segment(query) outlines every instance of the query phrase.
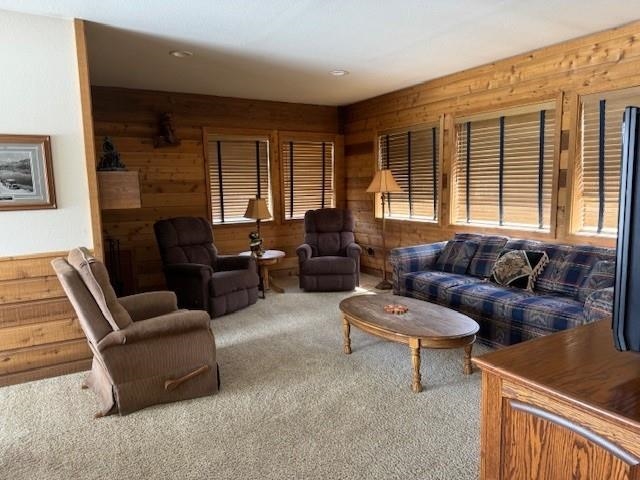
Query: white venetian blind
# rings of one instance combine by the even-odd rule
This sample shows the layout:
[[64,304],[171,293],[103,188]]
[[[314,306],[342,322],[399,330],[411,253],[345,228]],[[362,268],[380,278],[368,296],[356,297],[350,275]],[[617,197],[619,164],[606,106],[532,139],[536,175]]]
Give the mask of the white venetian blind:
[[598,95],[592,95],[582,98],[581,119],[581,148],[579,148],[576,170],[575,195],[578,220],[578,232],[615,236],[617,232],[622,137],[621,133],[623,112],[626,106],[640,106],[640,89],[629,89],[627,90]]
[[435,126],[420,126],[397,132],[380,135],[378,140],[379,148],[379,168],[391,170],[393,175],[403,192],[387,194],[386,213],[387,218],[424,220],[422,221],[437,221],[437,217],[439,169],[439,151],[438,146],[439,128]]
[[286,141],[281,143],[281,158],[283,173],[285,220],[304,218],[306,210],[334,207],[334,142],[304,141]]
[[456,204],[454,214],[456,223],[531,229],[549,231],[551,206],[555,121],[555,111],[551,109],[536,110],[459,123],[457,127],[456,159],[454,167]]
[[255,220],[243,218],[249,199],[258,196],[266,199],[271,212],[271,193],[269,175],[268,141],[263,139],[248,139],[230,138],[210,136],[208,143],[208,169],[212,217],[212,223],[227,223],[250,222]]

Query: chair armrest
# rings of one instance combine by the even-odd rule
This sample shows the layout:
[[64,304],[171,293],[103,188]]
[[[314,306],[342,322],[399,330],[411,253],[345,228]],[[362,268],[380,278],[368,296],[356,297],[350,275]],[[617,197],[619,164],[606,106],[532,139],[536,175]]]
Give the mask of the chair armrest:
[[118,345],[131,344],[141,342],[150,339],[165,336],[176,335],[194,330],[205,329],[210,329],[210,318],[207,312],[199,310],[181,310],[156,317],[138,321],[133,323],[124,329],[117,331],[111,332],[98,342],[97,347],[98,351],[102,352],[109,348]]
[[219,255],[217,258],[216,270],[219,271],[244,270],[250,270],[257,271],[255,258],[248,255]]
[[362,252],[362,249],[359,244],[358,244],[354,242],[347,245],[346,250],[347,256],[352,258],[357,259],[359,258]]
[[296,248],[296,252],[298,256],[299,262],[302,263],[311,258],[312,256],[312,251],[311,246],[305,243]]
[[395,248],[390,251],[389,257],[389,261],[392,265],[393,271],[393,287],[394,293],[402,295],[404,292],[400,285],[399,280],[400,276],[407,273],[427,270],[434,265],[440,253],[444,248],[447,241],[408,247]]
[[200,277],[203,282],[208,282],[213,274],[213,268],[209,265],[190,263],[183,263],[179,264],[173,264],[165,266],[164,269],[165,273],[169,276],[192,277]]
[[585,319],[585,323],[589,323],[600,320],[605,319],[611,320],[613,309],[614,287],[610,287],[606,288],[600,289],[594,291],[586,298],[583,313]]
[[166,314],[177,310],[177,298],[174,292],[168,291],[154,291],[127,296],[118,298],[119,303],[125,308],[134,322],[151,318]]

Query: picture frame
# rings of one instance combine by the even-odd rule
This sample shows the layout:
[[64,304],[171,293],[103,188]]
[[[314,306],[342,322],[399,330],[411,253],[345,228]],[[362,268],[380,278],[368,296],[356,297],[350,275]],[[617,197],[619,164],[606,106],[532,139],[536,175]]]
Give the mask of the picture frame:
[[50,136],[30,135],[6,135],[0,134],[0,211],[39,209],[51,209],[56,208],[56,203],[50,141]]

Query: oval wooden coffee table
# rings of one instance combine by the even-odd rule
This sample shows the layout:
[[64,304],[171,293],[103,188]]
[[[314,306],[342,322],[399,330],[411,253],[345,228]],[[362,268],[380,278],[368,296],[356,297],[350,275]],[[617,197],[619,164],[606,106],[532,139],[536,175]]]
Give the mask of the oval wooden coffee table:
[[[412,388],[414,392],[422,391],[420,368],[420,348],[464,348],[463,373],[472,374],[471,353],[479,327],[475,321],[464,315],[448,308],[424,301],[395,295],[358,295],[342,300],[339,307],[343,315],[344,354],[351,354],[350,325],[354,326],[365,332],[384,339],[409,345],[411,353],[413,373]],[[385,313],[384,307],[390,304],[399,304],[408,307],[408,312],[401,314]]]

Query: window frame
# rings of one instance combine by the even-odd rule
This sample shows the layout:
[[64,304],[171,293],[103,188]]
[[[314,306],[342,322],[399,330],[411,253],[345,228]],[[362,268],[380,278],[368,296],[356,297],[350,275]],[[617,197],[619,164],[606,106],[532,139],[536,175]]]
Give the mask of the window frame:
[[[451,147],[448,169],[449,208],[446,228],[453,231],[482,233],[517,237],[526,234],[527,238],[543,240],[557,239],[558,191],[558,180],[560,168],[560,145],[562,130],[562,109],[564,94],[560,92],[552,97],[542,97],[530,103],[523,103],[489,111],[473,112],[468,114],[462,113],[452,116],[449,139]],[[455,214],[457,207],[457,179],[455,175],[456,157],[456,131],[458,126],[470,121],[497,119],[502,116],[508,116],[535,112],[543,110],[554,110],[555,130],[553,137],[551,196],[549,218],[549,230],[540,230],[536,228],[517,227],[512,225],[505,226],[461,223],[456,222]]]
[[567,207],[566,240],[575,243],[586,243],[598,246],[609,247],[616,247],[617,235],[597,233],[582,230],[583,226],[581,219],[582,215],[580,193],[577,188],[578,170],[581,166],[579,162],[582,150],[582,120],[584,99],[595,99],[605,97],[609,98],[628,95],[629,93],[640,95],[640,85],[609,89],[582,88],[573,93],[570,99],[572,114],[570,121],[569,156],[570,161],[567,170]]
[[279,202],[278,219],[281,224],[304,222],[304,217],[298,218],[287,218],[285,195],[287,195],[285,188],[285,173],[284,162],[282,152],[283,147],[290,142],[312,142],[317,143],[324,142],[333,144],[333,168],[331,173],[333,189],[333,207],[340,207],[342,199],[340,197],[345,182],[343,164],[343,136],[338,134],[333,133],[290,131],[278,131],[277,154],[277,165],[279,173],[278,177],[279,181]]
[[208,145],[211,136],[224,137],[231,139],[246,139],[247,141],[266,140],[268,143],[268,167],[271,202],[269,206],[272,217],[270,220],[265,220],[261,221],[261,225],[269,225],[274,223],[278,223],[276,211],[278,207],[277,202],[275,183],[277,182],[277,176],[274,172],[276,165],[276,161],[274,149],[276,143],[277,135],[273,130],[257,129],[244,129],[224,127],[206,126],[202,128],[202,145],[204,161],[204,167],[205,184],[207,200],[207,210],[208,220],[214,228],[235,228],[254,225],[256,220],[249,219],[238,221],[229,221],[222,223],[213,223],[213,212],[211,194],[211,179],[209,173],[209,166],[210,162]]
[[[448,222],[444,219],[443,212],[443,201],[447,187],[443,181],[444,175],[445,121],[445,115],[440,115],[435,120],[386,129],[375,129],[373,139],[373,171],[371,177],[380,169],[381,160],[380,155],[381,151],[379,142],[382,136],[400,133],[405,133],[413,130],[438,128],[437,139],[438,143],[437,148],[437,168],[438,170],[437,183],[436,220],[432,220],[419,218],[409,218],[389,217],[385,208],[385,221],[394,222],[414,222],[422,225],[435,226],[443,228]],[[373,211],[375,220],[382,220],[382,209],[380,197],[381,193],[374,193],[373,198]]]

